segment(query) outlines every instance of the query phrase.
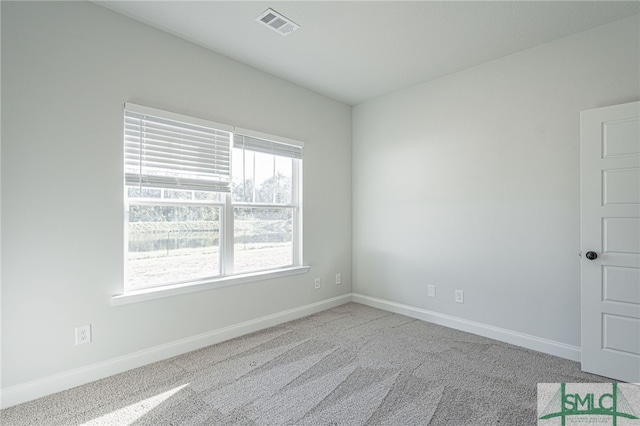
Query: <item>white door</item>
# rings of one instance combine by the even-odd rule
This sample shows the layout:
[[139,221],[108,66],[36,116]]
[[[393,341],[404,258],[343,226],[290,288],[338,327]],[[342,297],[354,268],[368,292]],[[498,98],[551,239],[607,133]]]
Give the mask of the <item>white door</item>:
[[582,370],[618,380],[640,383],[640,102],[624,104],[581,112],[581,298]]

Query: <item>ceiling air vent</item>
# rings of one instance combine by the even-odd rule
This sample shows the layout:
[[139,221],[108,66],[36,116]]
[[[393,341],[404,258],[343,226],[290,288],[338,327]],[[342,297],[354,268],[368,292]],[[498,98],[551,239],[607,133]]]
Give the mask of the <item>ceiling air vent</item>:
[[270,8],[257,17],[256,21],[260,22],[282,35],[287,35],[299,28],[299,25]]

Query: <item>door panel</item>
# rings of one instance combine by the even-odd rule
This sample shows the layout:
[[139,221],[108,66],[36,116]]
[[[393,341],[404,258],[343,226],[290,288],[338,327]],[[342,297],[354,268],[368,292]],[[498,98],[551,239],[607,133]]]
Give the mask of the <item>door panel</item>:
[[[582,240],[581,279],[582,366],[585,371],[616,379],[631,382],[640,382],[640,102],[584,111],[581,115],[581,236]],[[590,251],[596,252],[599,257],[589,260],[584,254]]]
[[604,205],[615,204],[640,204],[640,169],[624,169],[622,170],[608,170],[604,171]]
[[640,219],[632,218],[603,218],[603,254],[625,253],[630,254],[640,254],[640,242],[638,238],[640,234]]
[[603,130],[604,137],[603,140],[603,158],[607,158],[615,156],[626,155],[637,155],[637,142],[640,138],[640,119],[631,119],[629,120],[623,120],[615,122],[604,123]]
[[603,266],[603,300],[611,302],[620,302],[640,305],[640,278],[640,268],[615,267],[611,266]]
[[604,348],[628,353],[632,355],[640,355],[640,340],[636,338],[640,333],[640,319],[621,316],[617,315],[603,314],[604,326]]

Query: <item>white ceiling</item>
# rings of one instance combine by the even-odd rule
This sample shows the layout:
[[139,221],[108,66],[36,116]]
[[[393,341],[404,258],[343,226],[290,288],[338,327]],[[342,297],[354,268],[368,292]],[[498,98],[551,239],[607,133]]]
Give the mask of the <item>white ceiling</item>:
[[[513,53],[635,14],[640,13],[640,2],[590,1],[316,1],[96,1],[101,5],[279,77],[352,105],[398,90],[421,83]],[[300,25],[300,29],[284,37],[254,20],[269,6]]]

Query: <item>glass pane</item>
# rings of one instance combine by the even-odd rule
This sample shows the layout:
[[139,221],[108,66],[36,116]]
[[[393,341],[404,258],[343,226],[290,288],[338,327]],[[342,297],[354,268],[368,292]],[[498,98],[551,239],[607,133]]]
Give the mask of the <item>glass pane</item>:
[[273,187],[274,165],[274,156],[270,154],[260,153],[255,153],[255,187],[256,197],[255,202],[262,203],[273,203]]
[[167,199],[171,199],[192,200],[193,198],[193,191],[189,190],[171,190],[165,189],[164,192],[164,198]]
[[253,171],[254,157],[254,153],[250,151],[244,151],[241,149],[234,148],[232,154],[233,179],[232,184],[233,200],[236,202],[253,202],[254,180]]
[[127,198],[134,198],[156,199],[179,200],[191,200],[202,201],[223,202],[223,197],[221,193],[217,192],[204,191],[182,190],[151,188],[142,187],[142,191],[139,186],[127,186]]
[[233,202],[279,204],[290,204],[292,200],[292,189],[293,159],[264,153],[256,152],[234,148],[233,153]]
[[195,200],[204,200],[208,201],[221,202],[223,201],[222,194],[218,192],[196,191],[194,191]]
[[144,187],[140,188],[139,186],[127,186],[127,196],[130,198],[145,198],[160,199],[162,194],[161,189],[149,188]]
[[129,287],[163,284],[209,277],[219,275],[219,242],[220,212],[218,207],[206,206],[151,206],[131,205],[128,220],[128,245],[127,278]]
[[292,201],[292,186],[293,164],[294,160],[289,158],[276,156],[275,161],[274,192],[274,203],[279,204],[290,204]]
[[234,273],[238,273],[263,270],[293,265],[292,225],[293,209],[253,208],[234,208]]

